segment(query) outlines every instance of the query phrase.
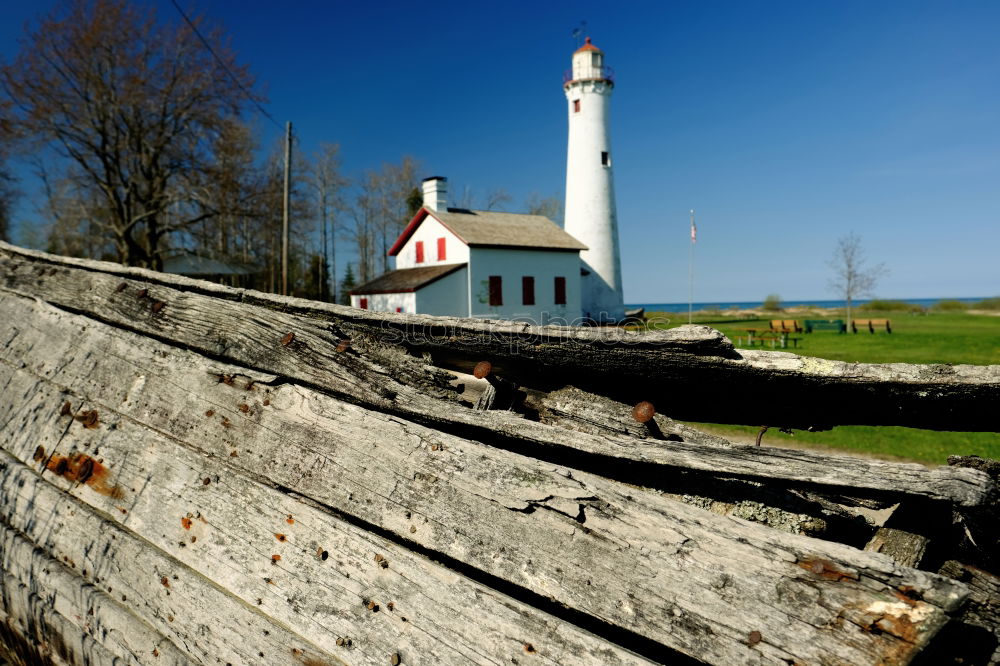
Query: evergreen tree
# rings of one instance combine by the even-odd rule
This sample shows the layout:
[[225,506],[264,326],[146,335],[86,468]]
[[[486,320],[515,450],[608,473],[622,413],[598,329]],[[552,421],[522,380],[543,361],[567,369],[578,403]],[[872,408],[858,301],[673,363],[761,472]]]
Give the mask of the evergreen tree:
[[345,305],[350,305],[350,292],[356,285],[356,279],[353,271],[353,267],[351,263],[348,263],[346,269],[344,277],[340,285],[340,304]]

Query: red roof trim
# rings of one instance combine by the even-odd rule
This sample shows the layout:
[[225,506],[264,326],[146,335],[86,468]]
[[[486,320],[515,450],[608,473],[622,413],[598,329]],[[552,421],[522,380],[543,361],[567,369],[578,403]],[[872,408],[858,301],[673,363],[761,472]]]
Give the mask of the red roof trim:
[[429,211],[425,208],[421,208],[407,225],[392,247],[388,252],[388,256],[396,256],[406,242],[412,235],[421,222],[425,219]]
[[406,227],[388,252],[388,256],[397,256],[403,247],[426,217],[431,216],[440,224],[457,238],[461,243],[470,244],[439,218],[431,210],[422,207]]

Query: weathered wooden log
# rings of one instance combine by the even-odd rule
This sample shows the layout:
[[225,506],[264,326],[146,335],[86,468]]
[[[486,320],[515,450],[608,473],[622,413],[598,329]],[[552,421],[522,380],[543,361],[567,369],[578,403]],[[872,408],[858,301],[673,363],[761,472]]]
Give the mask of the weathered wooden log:
[[[522,599],[551,599],[581,614],[561,617],[650,656],[664,658],[663,645],[714,663],[840,660],[847,663],[883,661],[903,663],[927,645],[965,598],[962,584],[895,565],[884,557],[719,516],[583,472],[524,457],[344,402],[281,378],[234,366],[8,294],[2,303],[8,325],[3,329],[5,394],[21,397],[0,407],[3,434],[19,462],[9,462],[0,503],[8,519],[34,539],[59,539],[55,551],[86,562],[86,545],[98,531],[90,518],[31,525],[32,504],[57,505],[60,517],[80,508],[60,487],[124,523],[110,532],[122,543],[139,542],[130,530],[140,530],[147,542],[169,547],[171,529],[184,536],[183,513],[173,522],[142,502],[155,502],[157,488],[197,490],[199,471],[217,465],[200,492],[207,494],[233,483],[233,498],[248,496],[239,479],[245,474],[338,511],[362,528],[375,529],[400,546],[414,545]],[[196,588],[200,572],[158,551],[155,556],[128,548],[121,551],[147,570],[177,569],[185,582],[174,586],[187,592]],[[137,443],[172,442],[181,465],[162,452],[144,454]],[[136,577],[140,599],[162,598],[159,581]],[[115,485],[110,488],[76,455],[81,452],[99,461]],[[42,482],[27,464],[42,465],[58,478]],[[302,644],[302,634],[291,632],[278,641],[287,647]],[[225,548],[234,548],[238,532],[217,534]],[[196,519],[200,500],[179,495]],[[281,569],[274,559],[261,558],[264,572]],[[196,464],[185,449],[216,458]],[[115,558],[118,578],[134,569]],[[161,620],[154,627],[168,635],[177,631]],[[218,636],[239,635],[239,630],[219,626]],[[68,484],[86,470],[84,484]]]
[[[136,291],[164,287],[238,303],[305,316],[326,324],[326,336],[339,335],[341,339],[364,337],[432,356],[436,363],[470,372],[474,363],[485,359],[523,386],[552,391],[570,385],[632,404],[647,399],[678,420],[772,425],[802,428],[852,424],[899,425],[936,429],[997,431],[997,422],[990,414],[1000,395],[1000,366],[861,364],[800,357],[788,353],[738,350],[716,330],[698,326],[651,332],[579,327],[532,326],[520,323],[376,313],[235,289],[106,263],[60,258],[3,244],[0,275],[7,286],[72,309],[86,310],[106,319],[130,321],[152,335],[185,323],[170,316],[179,307],[191,308],[204,317],[199,349],[209,340],[221,352],[245,346],[247,340],[189,300],[169,291],[136,302]],[[245,348],[266,358],[276,356],[268,331],[267,343]],[[109,298],[122,277],[137,281],[119,297]],[[297,352],[312,361],[329,360],[324,354],[314,357],[297,344]],[[250,333],[262,333],[271,326],[250,325]],[[157,301],[166,303],[164,312],[150,312]],[[718,400],[720,386],[724,386],[727,400]]]
[[[195,282],[149,272],[110,268],[104,263],[46,257],[44,261],[6,246],[0,254],[0,271],[10,294],[15,290],[102,320],[248,367],[287,378],[377,410],[397,414],[444,431],[472,437],[553,460],[565,460],[576,449],[590,459],[576,458],[573,465],[612,475],[650,479],[663,476],[672,468],[813,487],[836,487],[899,496],[919,496],[969,506],[985,503],[996,486],[979,470],[940,468],[929,470],[920,465],[881,462],[766,447],[694,448],[684,442],[614,439],[548,427],[505,411],[480,412],[429,396],[433,388],[441,392],[450,390],[447,378],[436,375],[437,370],[385,343],[386,335],[367,338],[357,332],[348,336],[341,330],[354,325],[349,317],[318,309],[299,316],[281,310],[305,311],[298,301],[222,288],[200,289]],[[653,336],[666,346],[660,348],[602,344],[609,355],[628,352],[633,360],[667,368],[684,364],[706,349],[706,342],[669,331]],[[143,283],[124,282],[112,272],[142,276]],[[955,386],[978,386],[985,395],[993,391],[967,378]],[[559,335],[580,336],[576,329]],[[713,364],[730,363],[711,356]],[[647,470],[637,469],[635,462],[647,465]],[[154,311],[155,303],[167,303]]]
[[[965,643],[967,648],[962,652],[968,655],[963,663],[981,664],[995,666],[1000,663],[1000,578],[982,570],[950,559],[941,566],[939,573],[963,582],[968,585],[970,592],[969,601],[958,616],[958,626],[949,629],[948,636],[950,640]],[[938,663],[948,663],[943,659]],[[942,651],[947,654],[942,645]]]

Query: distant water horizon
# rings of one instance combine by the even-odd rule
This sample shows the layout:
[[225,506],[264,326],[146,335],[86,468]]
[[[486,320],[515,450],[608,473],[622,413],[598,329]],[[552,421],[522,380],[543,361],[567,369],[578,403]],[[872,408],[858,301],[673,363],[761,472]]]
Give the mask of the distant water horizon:
[[[865,305],[873,300],[895,301],[925,307],[930,307],[941,301],[957,301],[973,304],[990,297],[957,297],[955,298],[911,298],[889,299],[861,299],[851,302],[855,306]],[[755,301],[733,302],[695,302],[691,305],[693,310],[760,309],[763,304],[762,300]],[[665,312],[688,312],[689,303],[629,303],[625,305],[626,309],[644,308],[648,312],[656,311]],[[846,300],[804,300],[800,301],[781,301],[781,308],[812,306],[819,308],[841,308],[846,307]]]

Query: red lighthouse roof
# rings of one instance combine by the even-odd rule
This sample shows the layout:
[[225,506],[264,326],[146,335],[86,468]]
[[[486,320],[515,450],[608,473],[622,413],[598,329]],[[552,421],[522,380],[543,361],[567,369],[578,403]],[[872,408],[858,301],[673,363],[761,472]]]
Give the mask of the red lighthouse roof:
[[590,36],[586,37],[584,45],[575,51],[573,54],[588,51],[592,51],[602,53],[601,49],[592,44]]

